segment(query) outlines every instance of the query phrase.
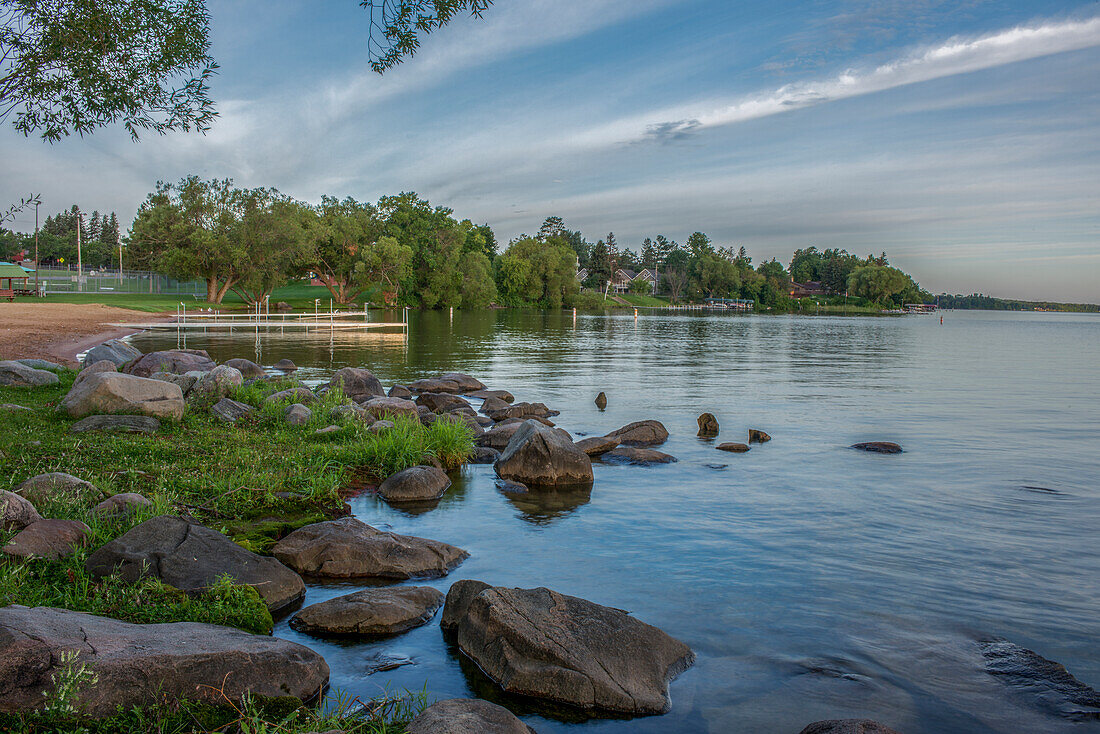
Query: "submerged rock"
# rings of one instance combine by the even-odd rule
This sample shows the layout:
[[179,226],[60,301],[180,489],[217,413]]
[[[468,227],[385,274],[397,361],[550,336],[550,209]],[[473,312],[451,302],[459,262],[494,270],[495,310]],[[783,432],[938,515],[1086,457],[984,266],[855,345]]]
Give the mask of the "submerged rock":
[[474,450],[473,455],[468,459],[467,463],[472,464],[492,464],[500,457],[500,452],[493,448],[477,446]]
[[183,391],[173,384],[122,373],[101,372],[92,374],[73,387],[61,402],[60,409],[74,419],[95,414],[138,414],[172,420],[181,420],[185,406]]
[[530,485],[549,486],[587,484],[593,481],[591,460],[586,453],[575,446],[567,434],[562,431],[549,428],[534,420],[528,420],[517,429],[494,466],[497,473],[501,478],[518,481]]
[[48,519],[40,519],[28,525],[15,535],[0,551],[8,556],[28,558],[58,559],[72,555],[76,547],[84,545],[90,529],[83,522],[72,520]]
[[743,453],[750,450],[750,446],[746,444],[733,442],[727,442],[718,445],[716,448],[719,450],[735,453]]
[[0,361],[0,386],[31,387],[38,387],[51,385],[59,383],[59,378],[55,373],[48,371],[34,368],[17,361]]
[[449,593],[443,620],[454,628],[457,646],[505,691],[575,706],[590,712],[628,716],[664,713],[669,707],[668,682],[694,662],[694,654],[685,644],[619,610],[543,588],[521,589],[498,587],[479,588],[469,583]]
[[399,634],[428,622],[443,604],[444,595],[434,588],[421,586],[369,588],[306,607],[297,613],[290,621],[290,626],[299,631],[311,634],[356,635],[382,636]]
[[451,480],[443,470],[432,466],[415,466],[398,472],[384,480],[379,487],[379,494],[389,502],[414,502],[435,500],[442,496],[451,485]]
[[1100,692],[1079,681],[1063,665],[1045,658],[1031,650],[1015,644],[1003,638],[993,637],[978,641],[985,664],[986,671],[1012,685],[1035,693],[1040,704],[1056,715],[1073,720],[1100,719]]
[[61,653],[74,650],[79,653],[76,663],[89,665],[98,678],[96,684],[81,686],[76,705],[92,717],[107,716],[139,706],[161,706],[184,699],[222,704],[222,690],[230,700],[239,700],[246,692],[263,696],[296,696],[306,701],[328,684],[329,670],[322,656],[301,645],[265,635],[254,635],[229,627],[199,623],[136,624],[60,609],[11,606],[0,608],[0,685],[0,711],[27,712],[40,708],[64,666]]
[[158,516],[144,522],[104,545],[91,554],[85,564],[88,571],[99,576],[107,576],[117,572],[123,581],[134,582],[143,576],[150,575],[186,592],[200,592],[210,587],[221,575],[228,574],[239,584],[253,586],[271,610],[277,610],[301,599],[305,591],[304,583],[298,575],[274,558],[260,556],[240,546],[219,532],[174,516]]
[[716,417],[711,413],[704,413],[697,417],[698,429],[698,435],[706,437],[717,436],[720,431],[719,424]]
[[160,428],[160,420],[147,416],[117,415],[93,415],[85,418],[72,425],[70,432],[79,433],[94,431],[153,434]]
[[866,719],[847,719],[845,720],[827,720],[815,722],[805,727],[799,734],[900,734],[897,731],[872,720]]
[[853,444],[851,448],[875,453],[892,454],[903,453],[902,447],[896,443],[876,441],[874,442],[866,442]]
[[481,699],[446,699],[430,705],[410,721],[406,730],[407,734],[535,734],[534,730],[526,725],[506,708]]
[[31,501],[17,494],[4,490],[0,490],[0,529],[7,530],[20,530],[37,521],[42,519]]
[[482,399],[495,398],[502,400],[507,403],[515,402],[513,394],[505,390],[479,390],[468,394],[470,397]]
[[212,370],[217,366],[205,350],[178,349],[154,352],[143,355],[124,367],[124,373],[141,377],[149,377],[156,372],[168,372],[176,374],[182,374],[193,371],[205,372]]
[[340,519],[313,524],[292,532],[277,543],[271,551],[277,559],[300,573],[339,578],[366,577],[401,580],[410,578],[443,576],[469,556],[465,550],[438,541],[380,531],[351,516]]
[[674,456],[656,450],[625,446],[621,446],[602,455],[601,460],[612,463],[622,463],[642,466],[671,463],[678,461]]
[[[273,366],[276,369],[286,372],[291,371],[295,371],[298,369],[295,363],[291,360],[287,358],[283,358],[276,362]],[[285,305],[281,303],[280,308]],[[288,310],[289,306],[287,306]]]
[[663,424],[655,420],[644,420],[631,423],[608,434],[608,438],[617,438],[623,446],[644,447],[658,445],[664,443],[669,435]]
[[142,356],[142,352],[125,342],[117,339],[112,339],[94,347],[86,352],[82,364],[85,368],[100,361],[110,361],[118,368]]
[[242,358],[232,358],[224,362],[224,366],[235,368],[241,373],[244,379],[248,379],[265,376],[266,372],[261,366],[249,360]]

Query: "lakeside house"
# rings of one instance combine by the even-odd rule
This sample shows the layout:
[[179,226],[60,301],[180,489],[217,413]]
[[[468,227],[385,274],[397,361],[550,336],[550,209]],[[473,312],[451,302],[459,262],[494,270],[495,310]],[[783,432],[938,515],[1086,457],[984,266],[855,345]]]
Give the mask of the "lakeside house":
[[638,272],[629,269],[621,268],[616,270],[613,276],[611,290],[616,293],[622,293],[629,292],[632,283],[639,281],[647,283],[649,287],[650,293],[656,293],[659,280],[658,275],[656,271],[648,268]]
[[789,294],[791,298],[800,298],[831,295],[831,291],[823,286],[820,281],[810,281],[799,283],[792,280],[789,285]]

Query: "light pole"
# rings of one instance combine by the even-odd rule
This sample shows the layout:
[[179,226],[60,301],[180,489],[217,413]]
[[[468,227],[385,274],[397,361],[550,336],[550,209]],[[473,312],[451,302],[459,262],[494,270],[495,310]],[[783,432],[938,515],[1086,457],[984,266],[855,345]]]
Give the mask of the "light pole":
[[40,297],[39,270],[38,236],[39,224],[39,209],[40,201],[36,200],[35,205],[35,218],[36,216],[35,232],[35,295]]

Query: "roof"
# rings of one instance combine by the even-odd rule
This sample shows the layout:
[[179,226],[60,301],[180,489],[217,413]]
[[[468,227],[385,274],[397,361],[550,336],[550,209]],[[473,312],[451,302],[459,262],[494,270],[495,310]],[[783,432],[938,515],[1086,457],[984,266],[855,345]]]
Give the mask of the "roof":
[[27,272],[34,272],[32,271],[28,271],[21,267],[20,266],[5,262],[0,262],[0,278],[7,279],[23,279],[29,277]]

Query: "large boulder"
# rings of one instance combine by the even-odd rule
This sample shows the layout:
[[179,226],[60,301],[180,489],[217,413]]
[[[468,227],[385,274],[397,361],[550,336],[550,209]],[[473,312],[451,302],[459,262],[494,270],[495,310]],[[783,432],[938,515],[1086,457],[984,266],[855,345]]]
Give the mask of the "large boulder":
[[477,446],[492,448],[500,451],[504,450],[514,435],[523,424],[522,420],[511,423],[505,423],[497,425],[487,431],[476,439]]
[[77,547],[85,544],[87,536],[90,531],[89,527],[82,522],[74,520],[42,519],[28,525],[13,537],[0,551],[5,555],[24,558],[58,559],[71,555]]
[[412,400],[390,397],[373,397],[362,403],[361,407],[374,419],[383,419],[404,416],[412,418],[418,418],[417,406]]
[[142,433],[149,434],[156,433],[160,426],[160,420],[147,416],[121,415],[93,415],[82,419],[71,426],[70,433],[98,432],[131,433]]
[[869,719],[847,719],[843,720],[827,720],[815,722],[805,727],[799,734],[900,734],[893,729]]
[[529,485],[546,486],[588,484],[594,480],[590,457],[575,445],[564,432],[549,428],[533,419],[521,424],[493,466],[500,477]]
[[575,442],[575,446],[590,456],[598,456],[604,454],[617,448],[621,444],[617,438],[599,437],[587,437]]
[[237,369],[242,375],[244,379],[248,379],[265,376],[266,372],[261,366],[249,360],[241,358],[232,358],[224,362],[223,365]]
[[51,385],[59,383],[59,377],[52,372],[31,367],[17,361],[0,361],[0,386],[31,387],[38,387]]
[[158,516],[145,521],[93,552],[86,561],[86,569],[95,575],[104,576],[117,572],[125,582],[133,582],[146,575],[150,575],[186,592],[200,592],[211,586],[220,575],[229,574],[237,584],[254,586],[271,610],[277,610],[301,599],[306,591],[301,578],[274,558],[260,556],[247,550],[220,533],[180,517]]
[[361,402],[373,396],[384,397],[385,393],[381,383],[371,371],[362,368],[346,367],[336,371],[328,383],[330,388],[340,387],[343,391],[344,395],[356,402]]
[[312,420],[313,414],[309,408],[301,404],[294,403],[286,407],[284,411],[284,418],[287,424],[294,426],[302,426],[307,424]]
[[435,500],[442,496],[451,485],[451,480],[443,470],[433,466],[414,466],[398,472],[384,480],[379,487],[379,493],[383,498],[392,503],[427,501]]
[[82,364],[85,368],[100,361],[110,361],[118,368],[142,356],[142,352],[127,343],[117,339],[112,339],[94,347],[86,352]]
[[470,404],[464,399],[456,395],[447,393],[440,393],[422,392],[416,398],[415,403],[420,406],[423,406],[436,413],[443,413],[454,409],[471,408]]
[[608,434],[609,438],[617,438],[623,446],[646,447],[658,445],[664,443],[669,435],[663,424],[655,420],[644,420],[631,423]]
[[398,398],[412,400],[414,396],[411,390],[406,386],[399,384],[393,384],[387,394],[388,397]]
[[483,383],[469,375],[464,373],[451,373],[441,374],[440,379],[442,380],[456,383],[459,387],[460,391],[464,393],[470,393],[480,391],[487,388]]
[[160,707],[183,699],[223,704],[222,693],[230,700],[238,700],[246,693],[271,697],[292,696],[308,700],[328,684],[329,670],[322,656],[301,645],[265,635],[254,635],[229,627],[200,623],[136,624],[61,609],[12,606],[0,609],[0,712],[25,712],[40,708],[66,664],[61,653],[74,650],[79,653],[76,663],[88,665],[97,675],[97,684],[80,687],[76,705],[91,716],[110,716],[118,710],[149,706]]
[[414,381],[407,386],[412,393],[417,394],[428,392],[458,394],[463,392],[461,385],[457,381],[438,378],[427,378]]
[[443,576],[469,556],[465,550],[433,540],[380,531],[351,516],[339,519],[313,524],[292,532],[277,543],[271,551],[277,559],[299,573],[338,578],[366,577],[401,580],[410,578]]
[[481,699],[446,699],[430,705],[410,721],[406,730],[407,734],[535,734],[534,730],[526,725],[506,708]]
[[486,390],[479,390],[468,394],[470,397],[482,399],[495,398],[502,400],[507,403],[515,402],[513,394],[506,390],[497,389],[491,390]]
[[39,504],[61,498],[75,501],[82,504],[89,504],[93,501],[99,502],[106,494],[89,482],[63,472],[51,472],[32,477],[23,482],[15,488],[14,492],[32,502]]
[[116,364],[109,360],[100,360],[93,363],[87,363],[74,379],[73,386],[74,386],[90,375],[99,372],[116,372],[117,368]]
[[509,407],[509,403],[498,397],[491,396],[485,398],[479,409],[479,412],[485,414],[486,416],[497,411],[505,410]]
[[42,519],[31,501],[21,496],[5,490],[0,490],[0,529],[7,530],[20,530],[37,521]]
[[209,371],[214,369],[216,364],[205,350],[176,349],[149,353],[136,359],[124,368],[124,372],[141,377],[148,377],[157,372],[168,372],[176,374],[182,374],[193,371]]
[[189,403],[210,405],[222,398],[227,396],[237,387],[243,385],[244,377],[240,370],[228,365],[220,365],[205,373],[200,377],[188,393],[187,398]]
[[670,706],[668,682],[694,662],[694,655],[688,646],[624,611],[543,588],[529,589],[489,587],[470,598],[455,598],[466,603],[465,611],[445,612],[445,618],[458,620],[455,639],[461,651],[505,691],[570,705],[595,713],[632,716],[664,713]]
[[184,414],[185,404],[182,390],[173,384],[122,373],[101,372],[90,375],[72,388],[61,402],[60,409],[71,417],[80,418],[89,415],[116,414],[138,414],[172,420],[180,420]]
[[446,596],[446,601],[440,623],[441,628],[448,633],[455,633],[460,623],[465,616],[470,604],[482,591],[493,588],[490,584],[474,579],[464,579],[454,582],[450,587]]
[[554,415],[558,415],[558,411],[553,411],[549,409],[542,403],[532,403],[522,402],[511,404],[504,408],[487,413],[488,417],[495,421],[501,421],[512,418],[522,419],[537,418],[546,418]]
[[290,626],[299,631],[312,634],[385,636],[399,634],[428,622],[443,604],[444,595],[434,588],[422,586],[401,586],[397,587],[372,587],[306,607],[297,613],[290,621]]

